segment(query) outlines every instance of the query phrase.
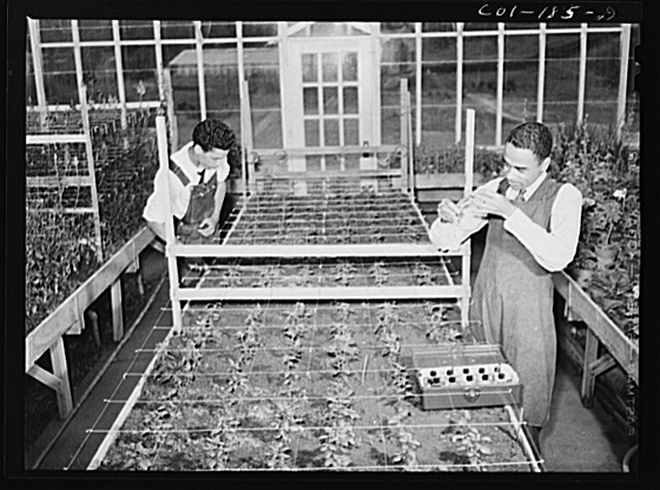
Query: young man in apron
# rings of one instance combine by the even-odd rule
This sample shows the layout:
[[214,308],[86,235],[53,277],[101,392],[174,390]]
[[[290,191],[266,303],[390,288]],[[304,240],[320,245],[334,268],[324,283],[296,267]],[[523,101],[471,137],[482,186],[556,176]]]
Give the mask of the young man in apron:
[[553,141],[551,131],[541,123],[523,123],[512,130],[506,140],[503,155],[503,175],[479,187],[472,195],[456,203],[444,198],[438,207],[438,218],[431,228],[432,241],[440,250],[457,250],[464,240],[487,224],[488,228],[484,253],[474,286],[469,315],[476,326],[473,333],[479,342],[501,344],[505,356],[517,372],[523,385],[523,418],[527,421],[532,439],[540,453],[540,431],[548,421],[555,375],[556,351],[556,334],[552,307],[554,291],[551,272],[563,270],[575,256],[579,236],[582,201],[581,192],[571,184],[559,184],[547,175]]
[[[169,172],[165,173],[159,169],[154,179],[154,191],[148,199],[143,215],[149,227],[159,237],[165,241],[165,222],[169,219],[174,219],[177,240],[184,243],[208,243],[213,241],[213,236],[220,220],[226,193],[226,180],[230,170],[227,158],[231,149],[235,147],[236,139],[234,132],[222,121],[210,118],[198,123],[193,130],[192,141],[170,156]],[[171,208],[173,215],[167,215],[166,186],[169,186]]]

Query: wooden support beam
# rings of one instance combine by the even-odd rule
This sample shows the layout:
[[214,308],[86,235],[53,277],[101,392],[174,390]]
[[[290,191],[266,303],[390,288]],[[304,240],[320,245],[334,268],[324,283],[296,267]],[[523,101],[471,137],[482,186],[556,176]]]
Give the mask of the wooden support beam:
[[614,358],[631,377],[638,382],[638,370],[639,346],[630,340],[623,332],[570,276],[563,271],[552,275],[556,290],[566,299],[569,308],[578,314]]
[[611,368],[616,365],[616,361],[607,353],[605,354],[592,363],[589,368],[593,375],[595,377],[603,373]]
[[465,286],[413,286],[334,287],[246,288],[211,287],[197,288],[177,288],[174,298],[178,300],[259,301],[328,301],[332,300],[415,299],[458,298],[466,294]]
[[119,277],[111,286],[111,304],[113,328],[113,341],[118,342],[123,338],[124,330],[123,319],[122,302],[121,281]]
[[451,252],[440,252],[430,243],[376,243],[378,244],[324,245],[208,245],[204,244],[196,245],[181,244],[169,246],[170,252],[176,256],[193,257],[296,257],[376,257],[380,256],[397,257],[410,257],[421,256],[428,257],[451,256],[459,255],[461,251]]
[[586,342],[583,361],[583,372],[581,388],[581,396],[583,405],[587,408],[593,408],[593,397],[596,377],[590,367],[596,360],[599,343],[598,339],[591,329],[587,329]]
[[60,336],[50,348],[50,357],[53,368],[52,374],[40,367],[34,364],[28,369],[27,373],[50,388],[54,389],[57,394],[57,405],[61,419],[66,419],[73,409],[73,397],[71,393],[71,385],[69,381],[69,373],[66,362],[66,353],[64,349],[64,340]]

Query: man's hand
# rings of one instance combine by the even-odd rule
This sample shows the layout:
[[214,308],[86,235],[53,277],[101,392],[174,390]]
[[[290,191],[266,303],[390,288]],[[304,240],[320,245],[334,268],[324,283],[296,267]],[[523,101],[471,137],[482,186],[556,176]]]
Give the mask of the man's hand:
[[491,214],[503,217],[505,219],[509,217],[517,208],[514,204],[502,195],[487,189],[482,189],[475,192],[472,196],[472,201],[479,211],[487,214]]
[[215,219],[212,217],[208,217],[203,220],[199,226],[198,230],[201,235],[205,237],[208,237],[213,234],[216,228],[219,219]]
[[458,205],[452,201],[445,198],[439,204],[437,208],[438,217],[440,218],[442,222],[453,223],[457,221],[459,217],[461,211]]

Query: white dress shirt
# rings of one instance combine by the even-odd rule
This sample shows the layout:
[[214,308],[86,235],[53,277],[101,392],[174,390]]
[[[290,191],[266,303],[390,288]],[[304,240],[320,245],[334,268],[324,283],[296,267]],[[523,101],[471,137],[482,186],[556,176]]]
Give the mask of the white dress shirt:
[[[172,170],[168,170],[172,213],[181,220],[186,212],[189,203],[191,186],[198,183],[202,167],[197,167],[190,159],[188,155],[189,148],[194,144],[190,142],[169,157],[183,170],[189,180],[188,184],[184,186],[180,179]],[[165,187],[168,175],[159,168],[154,179],[154,191],[148,199],[143,214],[144,219],[158,223],[165,223],[168,218],[166,213],[167,205],[165,193]],[[226,180],[230,171],[227,161],[217,169],[206,169],[203,180],[207,182],[217,172],[217,179],[219,183]]]
[[[521,209],[517,208],[508,218],[504,219],[504,229],[516,237],[542,267],[550,272],[563,270],[572,260],[577,249],[581,223],[582,197],[581,193],[573,184],[564,183],[559,189],[552,207],[550,226],[550,232],[531,220]],[[459,249],[463,241],[487,224],[488,220],[474,215],[466,210],[456,223],[442,223],[439,218],[431,225],[431,240],[441,251],[454,251]],[[537,180],[525,189],[523,201],[529,199],[548,175],[544,171]],[[478,188],[497,191],[502,178],[496,178]],[[509,187],[504,197],[513,200],[519,192]]]

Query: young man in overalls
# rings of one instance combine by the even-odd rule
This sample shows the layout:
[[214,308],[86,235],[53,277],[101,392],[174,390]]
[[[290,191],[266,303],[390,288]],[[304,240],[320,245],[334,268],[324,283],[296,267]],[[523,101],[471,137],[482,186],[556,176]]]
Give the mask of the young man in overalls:
[[540,452],[540,431],[549,419],[553,385],[555,380],[556,336],[552,306],[554,290],[550,272],[563,270],[574,257],[579,237],[582,200],[581,192],[571,184],[559,184],[547,175],[553,141],[551,131],[541,123],[523,123],[512,130],[506,140],[503,155],[503,175],[478,188],[472,195],[456,203],[444,198],[438,206],[438,218],[431,227],[431,238],[440,250],[457,250],[465,239],[488,223],[485,249],[474,286],[469,315],[470,321],[477,325],[473,333],[478,341],[501,345],[505,356],[517,372],[523,386],[523,416],[528,424],[533,443]]
[[[159,237],[165,241],[165,221],[174,218],[176,239],[184,243],[202,243],[212,241],[212,236],[217,229],[226,195],[226,180],[230,170],[227,158],[230,151],[236,144],[235,134],[224,122],[211,118],[198,123],[193,130],[192,141],[170,156],[169,172],[167,174],[159,169],[154,179],[154,192],[148,199],[143,215],[149,227]],[[166,213],[167,206],[165,190],[169,184],[172,216]]]

